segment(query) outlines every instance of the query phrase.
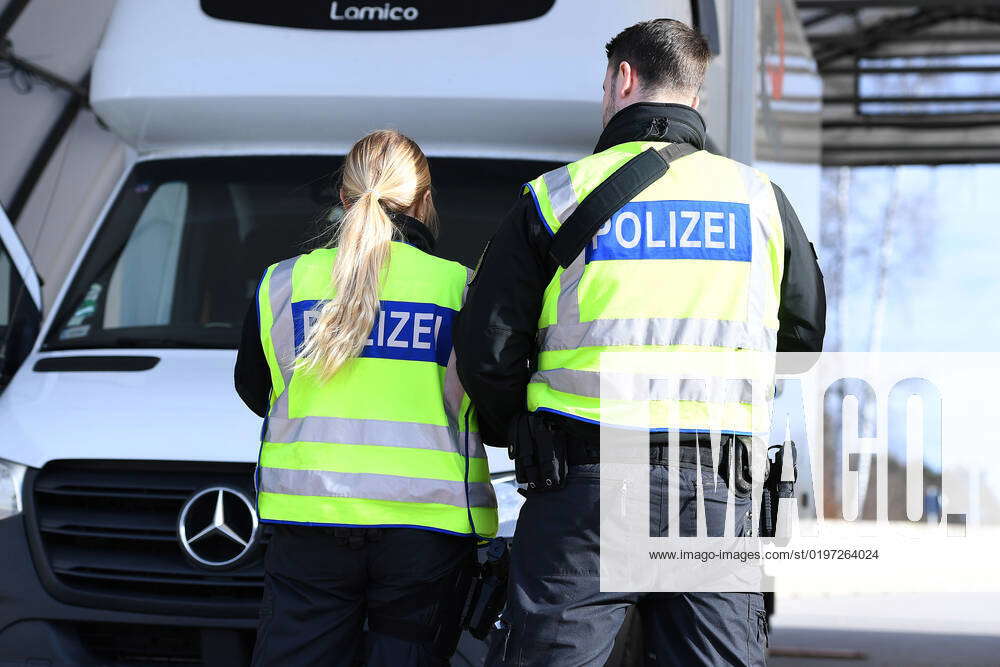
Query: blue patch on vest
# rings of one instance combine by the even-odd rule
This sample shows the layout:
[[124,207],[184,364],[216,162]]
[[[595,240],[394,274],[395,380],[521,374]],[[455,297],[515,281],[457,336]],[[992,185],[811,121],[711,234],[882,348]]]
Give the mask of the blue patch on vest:
[[586,261],[651,259],[694,259],[740,261],[749,262],[751,258],[750,212],[747,204],[724,202],[671,200],[665,201],[631,202],[620,209],[598,230],[593,240],[586,248]]
[[[457,311],[431,303],[392,301],[382,300],[380,304],[380,311],[367,342],[359,357],[431,362],[446,366],[452,349],[452,324]],[[296,349],[300,349],[304,342],[306,327],[316,320],[325,301],[306,300],[291,303]]]

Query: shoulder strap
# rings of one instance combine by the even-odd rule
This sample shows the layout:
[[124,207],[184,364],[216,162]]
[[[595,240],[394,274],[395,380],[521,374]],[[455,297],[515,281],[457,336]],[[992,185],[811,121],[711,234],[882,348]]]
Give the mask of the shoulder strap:
[[625,163],[589,194],[559,228],[550,246],[549,253],[563,268],[567,268],[591,240],[596,232],[607,219],[665,173],[673,161],[698,151],[694,146],[684,143],[675,143],[658,150],[650,148]]

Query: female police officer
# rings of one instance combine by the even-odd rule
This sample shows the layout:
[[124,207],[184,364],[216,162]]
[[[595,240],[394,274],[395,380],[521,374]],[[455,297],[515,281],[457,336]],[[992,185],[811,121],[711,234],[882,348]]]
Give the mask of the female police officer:
[[367,664],[430,665],[446,663],[457,643],[461,595],[474,545],[471,534],[492,535],[497,527],[496,507],[484,452],[476,434],[465,433],[467,400],[455,375],[451,347],[451,323],[462,302],[468,272],[461,265],[431,256],[435,217],[427,158],[412,140],[394,131],[375,131],[352,147],[343,168],[340,195],[345,211],[332,246],[269,266],[260,283],[256,311],[248,317],[236,369],[237,390],[250,407],[267,414],[257,474],[258,510],[261,521],[275,524],[266,556],[265,593],[253,663],[257,665],[349,664],[361,660],[365,617],[373,640]]

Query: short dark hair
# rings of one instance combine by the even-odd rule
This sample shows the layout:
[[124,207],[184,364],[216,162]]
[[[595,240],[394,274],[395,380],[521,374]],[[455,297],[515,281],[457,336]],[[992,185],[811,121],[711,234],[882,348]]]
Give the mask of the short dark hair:
[[609,41],[605,47],[610,66],[617,68],[623,61],[627,61],[635,71],[644,89],[663,89],[698,92],[704,80],[706,70],[712,57],[708,42],[700,32],[682,22],[672,19],[662,18],[640,22],[625,29]]

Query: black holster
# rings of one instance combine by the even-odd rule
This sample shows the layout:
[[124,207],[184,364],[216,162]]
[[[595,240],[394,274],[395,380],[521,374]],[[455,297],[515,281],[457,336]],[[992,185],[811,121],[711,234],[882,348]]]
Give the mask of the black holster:
[[485,562],[479,568],[478,575],[472,587],[463,617],[463,625],[476,639],[485,640],[495,626],[506,603],[509,568],[509,549],[507,541],[501,538],[497,538],[490,541]]
[[[759,527],[759,532],[762,537],[774,537],[776,532],[780,498],[795,498],[794,486],[797,479],[797,452],[794,442],[790,441],[781,445],[769,447],[768,467],[762,491]],[[792,481],[782,481],[786,446],[791,453]]]
[[749,445],[745,442],[743,436],[734,436],[722,444],[720,455],[720,462],[718,468],[719,474],[731,484],[737,496],[743,497],[751,494],[752,484],[752,475]]
[[508,436],[510,458],[514,461],[517,482],[526,485],[528,489],[541,491],[554,490],[562,487],[565,483],[568,466],[566,447],[567,443],[566,436],[555,428],[542,413],[521,413],[512,422]]

